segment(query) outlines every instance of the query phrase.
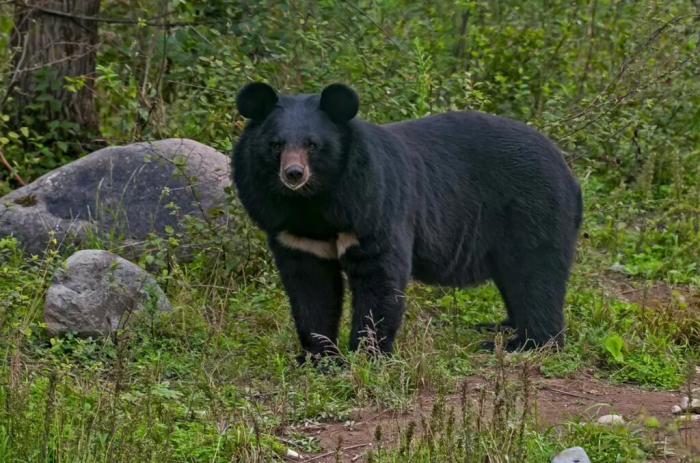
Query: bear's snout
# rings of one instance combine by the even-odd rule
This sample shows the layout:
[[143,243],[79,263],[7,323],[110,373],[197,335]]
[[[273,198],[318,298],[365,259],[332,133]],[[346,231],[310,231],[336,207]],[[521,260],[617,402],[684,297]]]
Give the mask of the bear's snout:
[[296,164],[289,166],[284,170],[284,174],[286,181],[294,185],[298,184],[303,179],[305,169],[301,165]]
[[310,170],[308,164],[308,153],[304,150],[296,149],[294,150],[285,150],[281,155],[280,178],[284,185],[293,190],[297,190],[306,184],[310,177]]

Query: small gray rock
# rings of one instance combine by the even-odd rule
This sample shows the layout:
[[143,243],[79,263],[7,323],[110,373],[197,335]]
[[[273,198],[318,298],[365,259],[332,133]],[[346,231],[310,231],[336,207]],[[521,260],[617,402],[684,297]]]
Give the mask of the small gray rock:
[[565,450],[560,453],[552,459],[552,463],[591,463],[591,461],[583,448],[579,447],[573,447]]
[[680,407],[683,412],[691,411],[692,412],[700,412],[700,399],[693,399],[691,405],[689,397],[686,396],[681,399]]
[[605,415],[598,418],[597,423],[603,425],[624,425],[625,421],[623,417],[619,415],[609,414],[611,415]]
[[676,405],[674,405],[671,409],[672,414],[677,415],[682,413],[683,411],[683,410],[680,406]]
[[44,318],[49,334],[53,336],[64,334],[71,331],[82,337],[107,335],[115,332],[133,313],[149,307],[157,311],[170,311],[172,308],[164,293],[150,275],[138,266],[107,251],[95,250],[84,250],[75,253],[66,260],[64,268],[60,268],[56,273],[46,295],[44,309]]
[[[113,236],[126,243],[141,243],[151,231],[161,235],[169,226],[175,231],[181,230],[179,218],[188,215],[201,217],[214,207],[220,206],[225,197],[224,188],[231,185],[229,158],[210,147],[188,139],[168,139],[159,141],[104,148],[61,167],[0,199],[0,238],[11,235],[16,237],[27,253],[39,254],[46,249],[49,233],[53,232],[58,244],[78,243],[91,233],[107,241]],[[170,202],[178,208],[176,215],[170,206]]]

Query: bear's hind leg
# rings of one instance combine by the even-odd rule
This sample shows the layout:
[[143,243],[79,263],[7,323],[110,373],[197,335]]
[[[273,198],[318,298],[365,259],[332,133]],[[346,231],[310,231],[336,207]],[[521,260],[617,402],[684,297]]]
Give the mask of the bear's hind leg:
[[[506,351],[526,350],[550,344],[563,348],[564,342],[564,317],[563,310],[572,257],[565,251],[547,246],[519,254],[517,258],[508,258],[497,263],[498,270],[494,276],[508,306],[508,312],[515,329],[515,337],[506,341]],[[493,343],[487,343],[484,348],[493,350]]]
[[501,322],[483,322],[473,325],[473,329],[480,332],[494,332],[512,329],[515,328],[511,311],[511,306],[508,301],[505,290],[499,278],[495,278],[494,281],[501,295],[507,310],[507,316]]

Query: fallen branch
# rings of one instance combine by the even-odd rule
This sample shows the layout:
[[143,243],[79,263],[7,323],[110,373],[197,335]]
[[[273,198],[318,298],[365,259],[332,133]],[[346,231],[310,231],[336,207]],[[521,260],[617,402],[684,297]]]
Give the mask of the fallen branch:
[[588,400],[589,398],[586,397],[582,395],[569,392],[547,386],[545,386],[545,388],[557,393],[577,398]]
[[[336,453],[337,451],[338,450],[333,450],[314,457],[309,459],[305,460],[307,463],[310,462],[322,459],[323,458],[330,456]],[[341,451],[344,452],[355,449],[372,445],[372,443],[365,443],[363,444],[359,444],[346,447],[342,448]]]
[[0,163],[2,163],[10,172],[14,174],[15,179],[21,186],[25,186],[26,184],[19,175],[12,167],[8,161],[7,161],[2,152],[1,150],[0,153]]

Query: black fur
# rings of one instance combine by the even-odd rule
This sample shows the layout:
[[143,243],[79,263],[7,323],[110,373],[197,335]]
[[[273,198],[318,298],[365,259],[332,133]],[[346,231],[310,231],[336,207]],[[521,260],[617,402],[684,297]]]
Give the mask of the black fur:
[[[448,113],[380,126],[353,119],[360,101],[349,87],[333,85],[319,95],[279,96],[270,108],[270,91],[240,92],[238,100],[247,104],[238,111],[251,115],[250,107],[266,108],[263,115],[256,111],[235,147],[233,159],[234,179],[242,204],[256,224],[265,231],[288,297],[303,350],[314,355],[327,352],[328,343],[337,341],[343,294],[341,271],[347,274],[354,305],[350,347],[356,350],[368,327],[376,332],[381,352],[390,352],[404,313],[404,289],[411,278],[430,284],[469,286],[493,280],[503,296],[509,317],[503,324],[515,328],[515,336],[508,341],[507,350],[540,346],[549,342],[564,345],[563,303],[582,217],[581,190],[555,144],[537,131],[517,121],[472,111]],[[282,232],[322,241],[336,240],[338,233],[354,233],[360,241],[337,260],[328,260],[282,245],[276,237]],[[285,187],[278,177],[280,159],[279,146],[294,148],[306,147],[311,141],[316,148],[308,154],[313,174],[308,184],[295,192]],[[255,95],[263,94],[263,100],[255,104]]]
[[239,111],[243,117],[251,119],[260,119],[265,117],[274,107],[278,99],[277,95],[272,88],[265,84],[254,82],[249,84],[237,94],[236,103]]
[[320,109],[326,113],[334,122],[341,123],[346,123],[355,117],[359,109],[359,99],[357,95],[353,90],[346,86],[341,84],[331,84],[322,91],[320,103]]

